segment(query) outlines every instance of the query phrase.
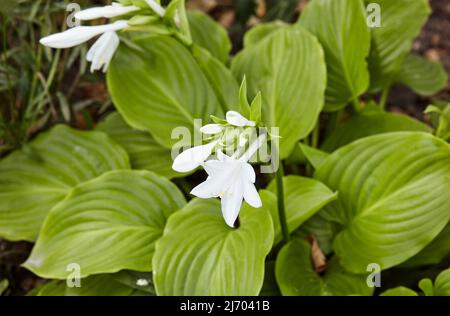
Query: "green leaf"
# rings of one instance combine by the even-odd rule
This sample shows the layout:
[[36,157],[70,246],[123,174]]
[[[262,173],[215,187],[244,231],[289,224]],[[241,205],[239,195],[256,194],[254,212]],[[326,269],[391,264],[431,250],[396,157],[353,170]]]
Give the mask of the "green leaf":
[[24,266],[41,277],[60,279],[64,279],[69,275],[65,268],[71,263],[80,264],[80,276],[84,277],[94,274],[116,272],[123,269],[130,269],[148,272],[152,270],[151,260],[153,256],[155,242],[162,234],[167,218],[185,204],[184,197],[175,185],[151,172],[150,171],[112,171],[76,187],[65,200],[52,209],[45,221],[37,242]]
[[229,110],[233,109],[237,109],[239,87],[237,82],[228,68],[218,60],[211,55],[206,49],[193,45],[191,48],[192,53],[197,62],[211,86],[223,109]]
[[415,92],[421,95],[426,96],[434,95],[445,87],[448,81],[448,74],[440,63],[430,61],[421,57],[410,54],[405,57],[401,70],[397,76],[396,82],[403,84],[411,88]]
[[446,141],[450,140],[450,103],[446,103],[438,105],[430,105],[426,108],[425,113],[430,114],[431,122],[436,128],[435,134],[439,137]]
[[293,239],[281,249],[276,261],[276,278],[282,294],[286,296],[328,296],[332,295],[336,296],[353,295],[372,295],[373,288],[368,287],[364,275],[356,275],[345,271],[334,257],[328,264],[328,266],[323,275],[319,275],[313,268],[311,256],[311,246],[307,241],[299,239]]
[[0,296],[7,290],[9,286],[9,282],[8,279],[2,279],[4,280],[0,280]]
[[[115,281],[132,288],[140,292],[144,292],[147,295],[155,296],[156,294],[154,287],[152,273],[146,272],[141,272],[129,270],[123,270],[111,275]],[[145,282],[142,284],[139,282]]]
[[[139,48],[131,48],[125,45],[121,45],[109,67],[108,74],[108,87],[115,105],[129,125],[137,129],[148,130],[157,141],[167,148],[171,148],[177,141],[171,138],[173,129],[179,127],[189,127],[192,136],[194,129],[194,119],[201,119],[205,122],[209,122],[209,115],[223,116],[223,111],[213,89],[194,58],[187,48],[176,40],[166,36],[147,36],[133,41]],[[187,140],[190,146],[191,139]]]
[[94,275],[86,278],[80,279],[80,287],[69,287],[66,285],[66,281],[56,280],[49,281],[38,289],[34,295],[39,296],[130,296],[135,290],[131,287],[122,284],[114,279],[114,275],[108,274],[102,274],[100,275]]
[[425,124],[417,120],[405,115],[394,113],[389,113],[381,111],[375,111],[368,109],[356,114],[346,121],[338,125],[331,135],[325,140],[321,149],[327,152],[331,152],[354,141],[365,137],[384,133],[402,131],[414,131],[427,132],[431,133],[431,128]]
[[414,291],[406,287],[401,286],[399,287],[398,287],[384,291],[380,296],[418,296],[417,292]]
[[65,294],[67,296],[128,296],[135,292],[133,288],[117,282],[111,274],[104,274],[100,275],[94,275],[80,280],[81,287],[66,287]]
[[313,0],[306,6],[299,19],[299,24],[303,26],[318,38],[324,49],[328,75],[325,105],[325,110],[336,110],[343,107],[366,91],[369,85],[369,74],[366,59],[369,54],[370,46],[370,32],[367,26],[365,9],[362,1],[334,0]]
[[[450,296],[450,268],[441,272],[436,278],[434,283],[428,278],[420,280],[419,284],[419,288],[424,292],[425,296]],[[418,293],[408,288],[404,287],[399,287],[392,289],[388,290],[382,293],[381,296],[418,296]]]
[[99,132],[84,132],[75,130],[63,125],[57,125],[49,131],[41,134],[31,142],[0,161],[0,236],[9,240],[22,240],[35,241],[42,223],[51,208],[63,199],[71,189],[78,184],[96,177],[110,170],[130,168],[128,157],[124,149],[110,139],[106,134]]
[[324,217],[341,225],[342,229],[334,240],[333,247],[343,266],[351,272],[365,273],[368,263],[377,263],[384,269],[400,264],[415,255],[436,237],[450,219],[448,208],[450,197],[447,193],[450,189],[450,148],[448,144],[429,134],[417,132],[397,132],[368,137],[352,143],[331,154],[316,171],[315,178],[321,181],[331,189],[339,192],[339,198],[324,209]]
[[[337,194],[333,192],[323,184],[316,180],[308,178],[296,176],[288,176],[283,178],[284,189],[285,209],[289,233],[295,230],[307,220],[326,205],[337,198]],[[263,203],[271,212],[275,230],[275,244],[280,241],[282,237],[277,205],[277,190],[275,180],[270,183],[266,190],[261,190],[260,193]]]
[[424,0],[365,0],[365,4],[375,3],[380,5],[381,15],[381,26],[372,28],[372,34],[371,51],[368,59],[371,82],[371,90],[379,90],[390,86],[394,81],[403,64],[405,57],[411,49],[413,41],[420,31],[427,19],[431,11],[428,1]]
[[171,153],[169,149],[163,147],[153,139],[150,133],[136,130],[126,124],[126,123],[119,113],[116,112],[111,114],[102,122],[97,126],[97,130],[104,132],[110,136],[115,141],[122,146],[128,152],[133,169],[145,169],[156,173],[167,178],[171,178],[183,176],[184,175],[173,171]]
[[450,224],[447,225],[439,234],[436,238],[421,251],[416,255],[404,263],[403,262],[402,267],[413,267],[429,265],[438,264],[446,257],[450,254]]
[[51,280],[43,285],[27,294],[27,296],[65,296],[66,285],[66,281],[55,280]]
[[213,56],[223,63],[227,63],[229,59],[229,55],[231,48],[231,43],[227,33],[226,29],[206,14],[200,11],[188,11],[188,18],[193,42],[208,50]]
[[203,200],[195,199],[184,208],[170,217],[161,239],[157,242],[155,255],[153,259],[153,269],[155,286],[158,295],[192,295],[197,296],[216,295],[223,296],[258,295],[263,283],[264,273],[264,259],[272,247],[273,237],[273,226],[269,213],[264,209],[254,209],[245,204],[242,209],[239,218],[240,224],[239,228],[231,228],[226,225],[221,214],[219,201],[214,199]]
[[239,90],[239,103],[241,112],[244,117],[249,117],[250,115],[250,105],[248,101],[247,83],[245,75],[244,74]]
[[289,25],[281,21],[273,21],[275,22],[257,24],[249,30],[244,34],[244,48],[248,48],[251,46],[255,46],[267,36],[280,29]]
[[261,121],[262,101],[261,93],[259,91],[258,93],[252,102],[251,106],[250,107],[250,120],[257,123],[257,124]]
[[279,127],[280,137],[280,149],[281,159],[288,157],[297,142],[308,135],[315,125],[323,105],[323,95],[326,84],[326,70],[322,48],[315,37],[301,27],[283,27],[267,36],[257,44],[245,49],[233,60],[232,71],[239,80],[246,76],[250,96],[255,96],[260,90],[262,94],[262,121],[269,127]]
[[437,296],[450,296],[450,269],[447,269],[440,273],[437,277],[435,281],[434,288],[434,295]]
[[428,278],[420,280],[420,281],[418,285],[420,289],[424,292],[425,296],[434,296],[434,288],[432,280]]
[[308,161],[315,169],[319,167],[320,165],[329,155],[328,153],[323,151],[306,145],[299,142],[299,146],[302,152],[307,159]]

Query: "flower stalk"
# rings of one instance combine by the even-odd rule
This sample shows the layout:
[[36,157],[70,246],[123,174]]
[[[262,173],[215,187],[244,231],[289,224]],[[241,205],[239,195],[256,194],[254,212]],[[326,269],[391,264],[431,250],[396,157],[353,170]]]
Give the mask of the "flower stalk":
[[288,228],[285,210],[284,191],[283,179],[284,173],[283,166],[281,162],[276,174],[277,197],[278,212],[280,224],[282,232],[283,240],[284,243],[288,243],[290,239],[290,236]]

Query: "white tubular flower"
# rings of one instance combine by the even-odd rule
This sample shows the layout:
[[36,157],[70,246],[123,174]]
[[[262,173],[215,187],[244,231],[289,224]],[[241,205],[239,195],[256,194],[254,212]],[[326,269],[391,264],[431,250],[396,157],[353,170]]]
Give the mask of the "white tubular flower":
[[226,114],[226,121],[231,125],[239,127],[247,127],[245,126],[253,127],[257,124],[256,123],[247,119],[239,113],[235,111],[228,111]]
[[124,20],[120,20],[110,24],[103,25],[97,26],[79,26],[75,27],[63,32],[50,35],[41,39],[40,42],[43,45],[54,48],[67,48],[75,46],[85,42],[96,36],[97,36],[106,32],[120,30],[128,27],[128,22]]
[[105,6],[101,7],[96,7],[80,11],[75,14],[75,18],[79,20],[91,20],[101,18],[110,18],[126,14],[135,11],[140,10],[140,8],[135,6],[124,6],[118,3],[112,3],[112,5]]
[[162,6],[153,0],[145,0],[148,5],[152,8],[152,10],[156,13],[161,17],[163,17],[164,16],[166,11],[165,10]]
[[186,150],[177,156],[173,162],[172,169],[178,172],[189,172],[195,169],[204,163],[207,158],[212,154],[212,151],[219,141],[218,140],[207,144],[199,146],[194,147]]
[[223,128],[221,125],[217,124],[208,124],[200,128],[200,132],[204,134],[213,135],[217,134],[222,132]]
[[206,198],[221,197],[221,204],[222,214],[227,225],[233,227],[239,213],[243,200],[255,208],[261,207],[262,203],[254,184],[255,182],[255,173],[251,165],[245,161],[237,160],[235,158],[227,156],[218,150],[218,160],[210,160],[205,163],[204,167],[209,176],[206,181],[195,187],[190,193],[201,198]]
[[102,69],[105,73],[113,56],[119,45],[120,40],[117,34],[113,31],[110,31],[103,34],[94,44],[89,50],[86,57],[89,62],[91,62],[91,72]]

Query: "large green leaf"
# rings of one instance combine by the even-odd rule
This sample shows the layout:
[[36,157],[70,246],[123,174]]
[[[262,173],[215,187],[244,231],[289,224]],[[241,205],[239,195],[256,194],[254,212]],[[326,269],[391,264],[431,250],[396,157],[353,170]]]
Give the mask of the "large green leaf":
[[200,11],[188,11],[188,17],[192,38],[195,43],[207,49],[212,55],[223,63],[228,62],[231,45],[227,32],[223,26],[216,22],[206,14]]
[[260,41],[273,32],[283,27],[287,27],[289,25],[281,21],[273,21],[275,22],[257,24],[249,30],[244,34],[244,47],[249,48],[250,46],[257,45]]
[[127,286],[133,288],[141,293],[145,293],[149,296],[155,296],[156,294],[154,287],[153,281],[153,277],[151,272],[141,272],[129,270],[123,270],[111,275],[115,281]]
[[325,152],[321,150],[301,143],[299,143],[299,147],[303,155],[306,159],[306,161],[310,163],[314,169],[318,168],[323,161],[329,156],[329,153]]
[[50,281],[39,288],[33,294],[37,296],[128,296],[135,292],[134,288],[122,284],[114,279],[113,275],[107,274],[103,274],[99,275],[94,275],[86,278],[80,279],[80,287],[69,287],[66,285],[66,281],[56,280]]
[[150,133],[143,131],[139,131],[129,126],[124,120],[119,113],[112,113],[102,122],[97,127],[97,129],[106,133],[126,150],[130,158],[131,164],[133,169],[144,169],[152,171],[162,176],[169,178],[179,177],[184,175],[174,171],[172,168],[172,159],[170,150],[162,146],[154,140]]
[[273,240],[273,225],[269,213],[264,209],[253,209],[247,205],[243,206],[239,218],[240,224],[239,228],[231,228],[226,225],[221,214],[219,201],[214,199],[204,200],[195,199],[184,208],[169,218],[163,237],[156,243],[156,250],[153,260],[153,269],[155,286],[158,295],[257,295],[262,287],[264,275],[264,260],[271,248]]
[[369,85],[369,74],[366,59],[369,54],[370,46],[370,32],[367,26],[365,9],[362,1],[334,0],[312,0],[305,8],[300,17],[299,24],[303,26],[318,38],[324,49],[327,66],[327,74],[328,78],[326,94],[325,109],[331,110],[340,109],[366,91]]
[[185,203],[184,197],[175,185],[149,171],[112,171],[76,187],[65,200],[52,209],[45,221],[37,242],[24,266],[41,277],[63,279],[67,277],[66,267],[71,263],[79,264],[81,278],[92,274],[116,272],[123,269],[131,269],[139,271],[151,271],[155,242],[162,234],[167,218],[175,211],[181,208]]
[[425,124],[417,120],[405,115],[394,113],[389,113],[379,110],[375,110],[368,108],[353,116],[343,123],[338,125],[331,135],[327,138],[322,146],[323,151],[331,152],[358,139],[373,135],[391,132],[404,131],[413,131],[430,132],[433,130]]
[[380,296],[418,296],[418,294],[414,291],[406,287],[405,287],[402,286],[387,290],[380,294]]
[[401,70],[397,76],[396,81],[409,87],[415,92],[421,95],[427,96],[435,94],[445,87],[448,81],[448,74],[440,63],[430,61],[418,56],[410,54],[404,60]]
[[[189,50],[175,39],[165,36],[147,36],[134,40],[135,47],[121,45],[110,65],[108,72],[108,87],[115,105],[128,124],[138,129],[148,130],[157,141],[166,147],[170,148],[179,141],[171,138],[173,129],[179,127],[186,127],[190,129],[192,135],[194,131],[194,119],[203,119],[203,122],[209,122],[211,113],[222,118],[223,111],[220,103],[207,79]],[[186,143],[190,145],[191,139],[187,139]]]
[[282,294],[288,296],[328,296],[333,295],[337,296],[350,295],[371,295],[374,289],[367,286],[365,276],[352,274],[344,270],[334,258],[328,263],[328,267],[321,276],[314,270],[311,257],[311,246],[307,241],[299,239],[294,239],[284,246],[278,255],[275,268],[276,278]]
[[[308,178],[296,176],[288,176],[283,178],[286,216],[289,232],[293,232],[295,230],[318,211],[326,205],[337,198],[337,194],[333,192],[323,184],[316,180]],[[273,220],[275,231],[275,244],[281,240],[281,227],[279,222],[279,218],[277,204],[277,193],[276,182],[274,181],[264,190],[260,191],[261,196],[263,203],[270,210]]]
[[448,144],[429,134],[417,132],[397,132],[368,137],[341,148],[328,157],[316,171],[315,177],[323,182],[330,188],[339,192],[339,198],[324,209],[326,218],[342,225],[342,229],[335,238],[333,246],[344,267],[350,271],[357,273],[365,273],[368,263],[377,263],[384,269],[400,264],[420,251],[437,236],[450,219],[448,207],[450,200],[448,193],[450,189],[450,148]]
[[371,90],[378,90],[390,86],[401,68],[405,57],[411,49],[414,38],[418,35],[421,29],[428,17],[431,11],[427,0],[365,0],[365,4],[374,3],[379,4],[381,9],[381,26],[372,28],[372,36],[371,51],[368,59],[370,72],[371,86]]
[[434,284],[434,295],[437,296],[450,296],[450,269],[447,269],[440,273],[437,277]]
[[404,263],[401,267],[412,267],[428,265],[437,264],[441,262],[446,257],[450,256],[450,224],[447,225],[433,241],[429,244],[421,251],[416,255]]
[[215,58],[205,49],[194,45],[191,49],[193,55],[215,93],[220,103],[229,110],[234,110],[238,109],[239,85],[229,69],[223,64]]
[[249,95],[253,98],[260,89],[263,99],[262,116],[263,122],[269,127],[279,127],[281,136],[280,143],[280,150],[281,158],[287,158],[298,140],[308,135],[315,125],[323,105],[323,96],[326,85],[326,68],[322,49],[316,38],[300,26],[293,27],[283,27],[267,36],[256,45],[250,46],[237,55],[232,64],[232,71],[240,81],[246,75]]
[[51,208],[64,198],[73,187],[80,183],[98,176],[105,172],[116,169],[130,169],[128,157],[124,149],[110,139],[106,134],[99,132],[84,132],[75,130],[63,125],[59,125],[46,132],[41,134],[33,141],[0,161],[0,237],[11,240],[35,240],[44,219]]

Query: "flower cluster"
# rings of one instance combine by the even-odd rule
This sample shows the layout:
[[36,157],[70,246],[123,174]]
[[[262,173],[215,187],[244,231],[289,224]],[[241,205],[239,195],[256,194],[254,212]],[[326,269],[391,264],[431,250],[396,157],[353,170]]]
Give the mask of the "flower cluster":
[[[119,45],[120,41],[116,32],[128,28],[129,24],[129,20],[118,20],[112,23],[96,26],[78,26],[63,32],[50,35],[41,39],[39,43],[52,48],[69,48],[83,43],[99,35],[101,35],[88,52],[86,58],[91,64],[91,72],[102,69],[105,73],[113,56]],[[82,21],[103,18],[112,18],[125,15],[134,12],[140,11],[142,9],[133,5],[123,5],[119,3],[115,3],[102,7],[96,7],[80,11],[75,14],[75,18]],[[153,0],[145,0],[151,10],[161,17],[163,17],[166,11],[163,7]]]
[[[188,172],[202,166],[208,175],[207,179],[192,190],[191,194],[203,199],[220,197],[221,201],[221,207],[223,216],[228,226],[233,227],[239,213],[243,200],[253,207],[258,208],[263,205],[255,186],[255,171],[248,161],[266,141],[266,135],[262,134],[247,147],[249,131],[256,126],[255,122],[247,119],[237,112],[229,110],[226,114],[226,121],[220,124],[209,124],[204,126],[199,130],[210,139],[206,144],[187,149],[175,158],[172,168],[179,172]],[[222,151],[229,149],[230,136],[237,140],[237,148],[230,157]],[[214,153],[215,157],[208,160]]]

